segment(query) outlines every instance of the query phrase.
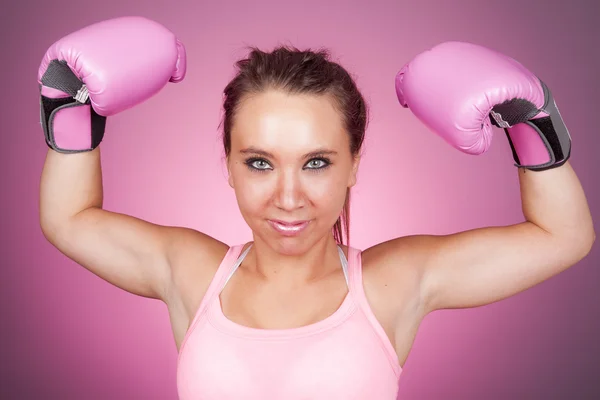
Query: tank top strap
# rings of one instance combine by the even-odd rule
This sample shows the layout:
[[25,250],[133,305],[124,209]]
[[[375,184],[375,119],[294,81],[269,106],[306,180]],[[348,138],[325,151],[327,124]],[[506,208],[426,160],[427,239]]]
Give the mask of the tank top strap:
[[349,287],[357,304],[370,319],[372,314],[370,306],[364,290],[363,280],[362,257],[362,252],[355,248],[348,247],[348,268],[350,283]]
[[[206,311],[213,298],[218,295],[224,286],[224,282],[229,279],[233,271],[238,267],[241,262],[240,254],[241,254],[245,244],[242,244],[236,245],[230,247],[217,269],[217,270],[197,310],[193,320],[191,326],[195,325],[200,316]],[[247,255],[247,250],[251,247],[251,244],[245,252]]]
[[348,289],[348,290],[352,289],[350,287],[349,269],[348,260],[341,247],[338,244],[338,252],[342,266],[343,271]]
[[[360,251],[352,247],[348,247],[348,254],[346,262],[346,266],[348,277],[348,284],[349,290],[356,293],[360,297],[362,289],[362,272],[361,268]],[[364,291],[362,294],[364,295]]]
[[390,361],[395,371],[399,374],[401,370],[395,350],[384,329],[379,322],[372,310],[364,290],[363,279],[362,251],[354,248],[348,247],[348,268],[350,279],[350,290],[357,305],[369,322],[372,328],[380,339],[380,342]]
[[[218,291],[220,293],[224,288],[233,275],[237,269],[241,264],[248,253],[252,246],[252,244],[250,244],[237,258],[237,259],[234,264],[230,266],[226,279],[221,284]],[[236,253],[239,254],[244,246],[240,246],[240,250]]]

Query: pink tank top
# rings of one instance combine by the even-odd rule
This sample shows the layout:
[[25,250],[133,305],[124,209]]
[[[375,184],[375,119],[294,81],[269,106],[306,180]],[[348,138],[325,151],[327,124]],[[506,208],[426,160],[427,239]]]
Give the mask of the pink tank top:
[[287,329],[260,329],[243,326],[230,320],[223,314],[219,294],[242,261],[251,246],[242,254],[243,244],[230,248],[220,265],[183,340],[178,357],[177,374],[177,387],[180,400],[220,400],[261,399],[310,400],[357,399],[395,400],[398,393],[398,381],[401,371],[397,356],[390,341],[369,307],[362,285],[361,252],[350,247],[347,261],[342,249],[338,248],[349,291],[342,304],[334,313],[325,319],[309,325]]

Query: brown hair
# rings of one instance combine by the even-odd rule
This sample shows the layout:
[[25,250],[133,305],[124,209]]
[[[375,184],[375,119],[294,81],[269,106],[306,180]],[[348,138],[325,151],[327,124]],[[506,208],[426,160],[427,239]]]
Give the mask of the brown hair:
[[[236,62],[237,73],[224,89],[223,143],[226,157],[229,157],[231,149],[231,132],[236,112],[239,108],[242,100],[247,96],[260,93],[270,89],[283,91],[290,94],[328,95],[333,101],[334,107],[340,112],[345,127],[350,139],[350,151],[353,156],[359,156],[364,138],[368,117],[367,106],[353,79],[347,71],[337,63],[330,61],[329,51],[325,49],[301,51],[293,47],[281,46],[270,52],[264,52],[251,46],[249,56]],[[332,230],[337,243],[344,244],[344,236],[349,244],[349,233],[350,189],[348,189],[342,212]]]

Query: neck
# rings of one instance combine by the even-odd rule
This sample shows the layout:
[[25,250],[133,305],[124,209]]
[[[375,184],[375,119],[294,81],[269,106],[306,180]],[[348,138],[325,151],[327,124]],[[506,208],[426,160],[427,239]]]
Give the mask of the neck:
[[339,265],[339,255],[336,242],[333,237],[328,235],[313,245],[305,252],[290,254],[286,254],[283,249],[273,247],[255,236],[253,245],[246,258],[248,258],[247,269],[256,274],[268,283],[273,283],[281,287],[295,288],[314,283],[331,272],[333,268],[337,269]]

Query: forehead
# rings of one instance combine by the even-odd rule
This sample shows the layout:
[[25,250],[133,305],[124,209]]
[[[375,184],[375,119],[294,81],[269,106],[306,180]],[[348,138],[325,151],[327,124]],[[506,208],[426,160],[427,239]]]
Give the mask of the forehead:
[[268,151],[291,151],[300,152],[313,149],[317,147],[328,147],[335,148],[348,145],[348,138],[343,126],[341,115],[334,107],[332,100],[329,96],[301,95],[284,93],[280,91],[269,91],[250,96],[243,100],[235,118],[231,134],[232,148],[258,147]]

